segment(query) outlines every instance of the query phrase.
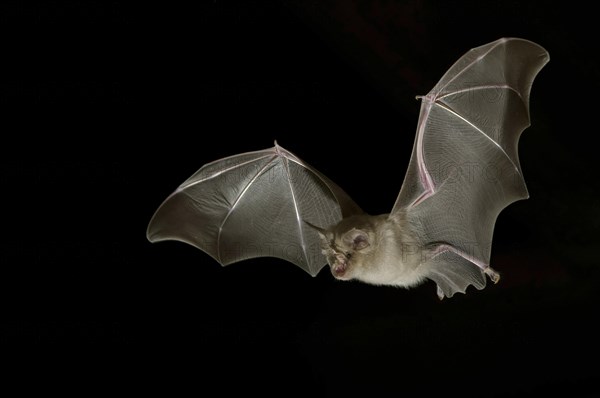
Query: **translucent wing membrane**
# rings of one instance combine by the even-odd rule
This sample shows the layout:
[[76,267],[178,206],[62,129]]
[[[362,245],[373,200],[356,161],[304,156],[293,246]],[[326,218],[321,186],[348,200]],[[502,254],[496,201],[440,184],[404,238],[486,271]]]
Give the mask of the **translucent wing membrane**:
[[148,227],[147,236],[150,241],[177,240],[188,243],[206,252],[223,265],[255,257],[277,257],[292,262],[314,276],[327,263],[321,252],[319,235],[306,222],[319,227],[327,227],[340,221],[344,217],[361,211],[343,190],[310,166],[288,151],[276,144],[274,148],[232,156],[207,164],[187,180],[172,194],[167,198],[154,215]]
[[[514,201],[528,197],[518,156],[518,141],[523,130],[529,126],[529,98],[531,86],[536,75],[549,59],[548,53],[538,45],[527,40],[509,38],[499,40],[471,50],[456,62],[429,93],[423,97],[414,148],[405,180],[391,215],[404,211],[417,227],[416,233],[421,245],[426,248],[439,243],[454,248],[454,258],[458,252],[467,260],[484,270],[489,264],[493,231],[496,219],[501,210]],[[455,261],[448,265],[448,276],[454,283],[444,282],[444,293],[448,296],[467,287],[455,270]],[[443,260],[448,255],[437,257],[434,280],[441,278]],[[477,288],[486,285],[468,278]],[[463,286],[460,289],[446,286]]]

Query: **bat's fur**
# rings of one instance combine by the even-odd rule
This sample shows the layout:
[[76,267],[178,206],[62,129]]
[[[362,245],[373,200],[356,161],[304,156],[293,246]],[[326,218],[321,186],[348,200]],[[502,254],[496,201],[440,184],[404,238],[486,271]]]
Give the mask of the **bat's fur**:
[[399,213],[397,217],[389,218],[388,214],[376,216],[364,215],[358,215],[347,218],[330,228],[319,233],[321,237],[323,253],[327,258],[331,271],[335,278],[342,280],[348,280],[353,279],[376,285],[388,285],[404,287],[416,286],[426,280],[427,271],[425,267],[420,267],[423,254],[415,239],[411,236],[410,227],[403,214]]

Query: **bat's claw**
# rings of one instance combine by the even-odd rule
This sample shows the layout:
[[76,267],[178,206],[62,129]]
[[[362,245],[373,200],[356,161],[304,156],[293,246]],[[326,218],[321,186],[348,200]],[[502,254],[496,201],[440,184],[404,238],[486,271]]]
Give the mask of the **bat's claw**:
[[500,281],[500,274],[492,268],[491,267],[487,267],[484,271],[486,275],[488,275],[493,283],[496,284]]

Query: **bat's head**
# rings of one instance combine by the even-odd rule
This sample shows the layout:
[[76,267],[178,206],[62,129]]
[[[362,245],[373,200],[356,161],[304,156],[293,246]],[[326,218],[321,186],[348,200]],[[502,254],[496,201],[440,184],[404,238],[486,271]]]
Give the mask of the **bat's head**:
[[362,272],[368,259],[368,254],[372,252],[375,236],[370,226],[362,224],[359,219],[351,217],[326,230],[318,230],[321,240],[322,252],[325,256],[330,267],[331,272],[336,279],[343,280],[349,280],[358,277]]

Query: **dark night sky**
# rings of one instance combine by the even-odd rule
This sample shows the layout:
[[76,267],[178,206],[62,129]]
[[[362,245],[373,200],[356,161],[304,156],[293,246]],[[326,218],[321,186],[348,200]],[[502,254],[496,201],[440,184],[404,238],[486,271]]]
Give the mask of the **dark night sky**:
[[[191,5],[82,2],[3,2],[0,11],[6,42],[1,99],[8,118],[3,132],[16,141],[3,145],[2,165],[6,191],[0,336],[5,345],[51,349],[34,362],[51,386],[72,386],[74,378],[87,387],[109,390],[123,380],[127,389],[204,391],[208,388],[283,391],[388,391],[396,394],[435,393],[469,396],[522,396],[553,392],[582,397],[596,392],[598,343],[599,265],[595,250],[600,222],[592,114],[600,78],[592,12],[581,4],[554,6],[542,1],[456,2],[360,0],[214,1]],[[530,39],[547,48],[552,59],[534,82],[531,98],[532,126],[521,136],[520,157],[531,198],[511,205],[498,217],[491,264],[504,275],[500,284],[439,302],[432,282],[410,291],[335,281],[325,269],[314,279],[292,265],[273,259],[257,259],[223,268],[203,252],[176,241],[152,245],[145,239],[146,224],[163,199],[203,164],[228,155],[271,147],[275,139],[339,184],[370,214],[389,212],[396,197],[411,153],[419,107],[413,96],[427,93],[451,64],[470,48],[510,35]]]

